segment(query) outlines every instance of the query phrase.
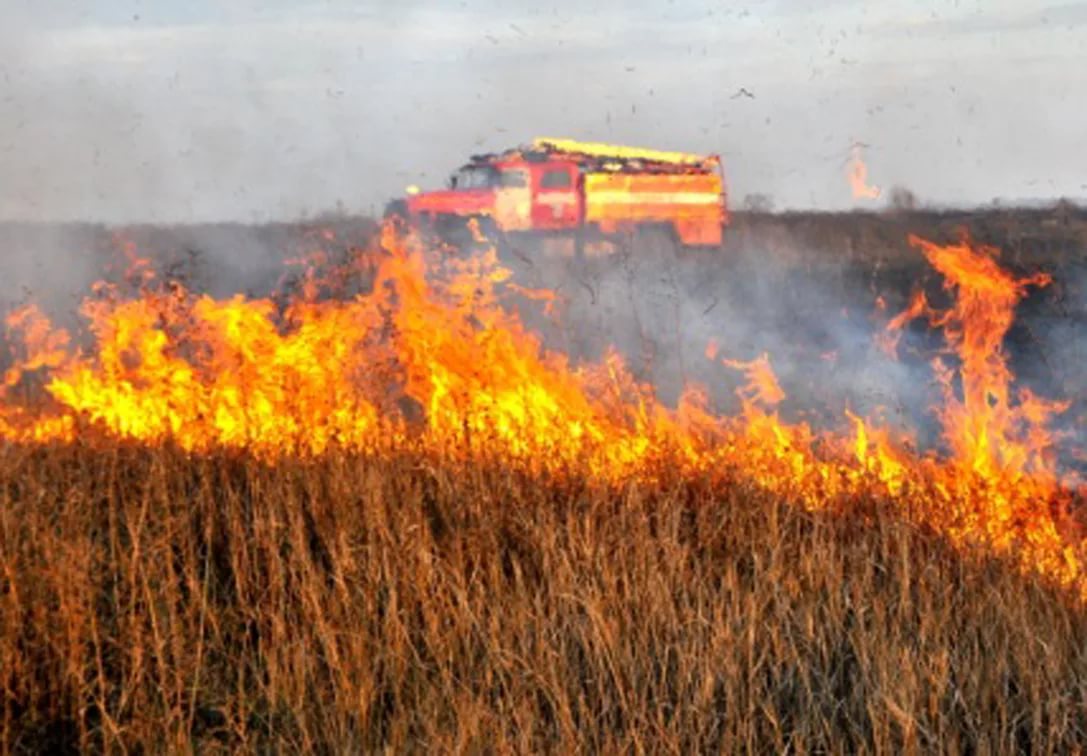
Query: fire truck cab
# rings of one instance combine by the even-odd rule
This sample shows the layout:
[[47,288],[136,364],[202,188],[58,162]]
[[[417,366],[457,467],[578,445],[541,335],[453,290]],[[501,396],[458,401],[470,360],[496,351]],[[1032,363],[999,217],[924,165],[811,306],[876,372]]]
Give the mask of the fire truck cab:
[[723,179],[718,156],[702,156],[565,140],[540,138],[527,147],[516,148],[497,154],[477,155],[452,175],[445,190],[415,193],[390,205],[390,211],[439,229],[461,225],[472,217],[503,233],[591,233],[605,237],[647,226],[667,227],[686,246],[719,246],[727,217]]

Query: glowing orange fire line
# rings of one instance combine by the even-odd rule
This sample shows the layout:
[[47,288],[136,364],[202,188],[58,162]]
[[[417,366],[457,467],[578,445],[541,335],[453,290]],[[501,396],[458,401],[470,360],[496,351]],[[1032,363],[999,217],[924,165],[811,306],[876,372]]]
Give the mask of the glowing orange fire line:
[[[848,414],[849,432],[823,433],[781,420],[776,411],[785,397],[767,354],[751,362],[722,361],[746,375],[738,417],[717,416],[700,390],[691,386],[674,409],[661,405],[651,387],[638,383],[614,351],[598,363],[571,365],[563,354],[546,349],[502,299],[518,290],[551,307],[554,295],[515,287],[492,250],[467,259],[450,258],[387,226],[373,255],[376,271],[372,293],[341,301],[317,301],[320,281],[315,270],[281,314],[271,300],[201,297],[179,288],[156,288],[146,274],[140,297],[99,296],[84,305],[95,348],[81,353],[33,307],[17,311],[7,321],[23,354],[6,373],[0,399],[0,438],[27,444],[118,436],[153,444],[170,442],[197,453],[220,447],[244,449],[271,462],[288,455],[318,455],[333,449],[390,449],[409,443],[467,460],[487,455],[557,475],[573,471],[610,483],[655,479],[663,459],[670,469],[712,476],[727,470],[739,471],[762,487],[812,509],[828,509],[861,494],[900,502],[955,543],[985,545],[1087,595],[1083,538],[1055,518],[1077,493],[1061,483],[1051,459],[1054,440],[1047,424],[1065,405],[1016,392],[1000,345],[1027,287],[1047,284],[1045,276],[1016,279],[997,265],[993,251],[962,244],[945,247],[913,239],[956,297],[951,309],[938,313],[921,297],[889,325],[894,333],[918,316],[943,329],[960,368],[936,364],[945,395],[938,414],[951,455],[947,460],[911,452],[895,433]],[[48,402],[35,405],[33,385],[42,384]],[[705,356],[719,360],[720,346],[711,342]]]

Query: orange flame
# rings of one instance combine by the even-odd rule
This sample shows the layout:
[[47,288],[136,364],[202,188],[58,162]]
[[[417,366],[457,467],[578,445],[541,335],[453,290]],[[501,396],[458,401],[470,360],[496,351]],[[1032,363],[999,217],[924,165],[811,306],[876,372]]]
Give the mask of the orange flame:
[[[150,444],[173,443],[196,454],[221,447],[245,450],[272,463],[287,456],[415,448],[463,459],[491,458],[549,475],[584,474],[605,484],[655,480],[664,470],[708,476],[737,475],[810,509],[832,509],[863,495],[900,506],[904,516],[936,528],[957,545],[982,544],[1087,596],[1084,536],[1060,527],[1055,514],[1078,494],[1060,483],[1051,456],[1054,440],[1046,425],[1064,405],[1015,391],[1000,344],[1028,287],[1049,282],[1043,275],[1019,279],[998,267],[992,253],[963,244],[944,247],[914,239],[956,298],[950,310],[937,313],[920,297],[892,323],[892,332],[922,314],[945,332],[950,359],[936,365],[945,393],[938,411],[950,458],[912,452],[908,440],[853,414],[841,432],[817,432],[803,423],[788,423],[777,414],[786,397],[765,353],[751,362],[722,361],[748,379],[739,394],[744,410],[734,418],[715,414],[700,389],[689,387],[674,410],[658,402],[651,388],[637,382],[614,351],[597,363],[572,365],[563,354],[545,348],[506,303],[518,291],[550,308],[552,295],[514,286],[492,249],[465,259],[440,254],[388,225],[360,268],[374,270],[370,292],[338,301],[320,301],[320,274],[311,270],[299,294],[282,307],[268,299],[215,299],[144,280],[142,294],[128,299],[109,289],[83,305],[94,347],[81,352],[36,309],[19,310],[7,322],[21,349],[0,390],[0,437],[12,442],[41,443],[127,438]],[[719,346],[712,341],[705,356],[718,360]]]
[[749,362],[723,360],[724,364],[743,372],[747,379],[747,384],[739,389],[737,393],[746,405],[755,405],[771,408],[782,402],[786,396],[773,372],[768,354],[764,353],[757,358]]
[[1043,400],[1024,390],[1014,402],[1010,390],[1014,378],[1002,348],[1003,339],[1013,322],[1015,307],[1025,295],[1028,286],[1047,286],[1052,280],[1043,273],[1019,280],[997,265],[995,249],[984,247],[972,248],[968,243],[940,246],[911,235],[910,243],[921,249],[930,263],[944,276],[945,286],[956,294],[953,306],[943,313],[932,310],[921,292],[907,311],[890,322],[889,329],[898,330],[907,320],[927,314],[932,325],[942,327],[950,350],[962,364],[957,374],[961,384],[961,399],[955,385],[955,372],[939,359],[933,366],[944,391],[945,405],[938,410],[946,439],[958,460],[977,472],[991,477],[1001,471],[1017,474],[1027,471],[1052,472],[1044,456],[1053,441],[1045,426],[1052,416],[1067,409],[1068,403]]
[[[876,336],[876,344],[887,355],[893,357],[897,355],[898,346],[904,326],[911,321],[928,312],[928,302],[924,291],[919,289],[913,295],[907,309],[897,315],[889,321],[884,331]],[[886,306],[880,297],[878,308],[882,311]]]
[[882,191],[878,186],[868,185],[868,168],[863,158],[861,145],[855,144],[851,149],[851,156],[848,168],[848,176],[853,198],[858,199],[878,199]]

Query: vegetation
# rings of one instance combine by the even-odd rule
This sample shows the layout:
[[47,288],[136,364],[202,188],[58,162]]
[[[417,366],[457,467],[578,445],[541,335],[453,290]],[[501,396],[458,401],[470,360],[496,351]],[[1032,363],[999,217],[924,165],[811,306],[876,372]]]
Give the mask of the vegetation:
[[[1012,394],[1009,366],[1042,396],[1072,397],[1071,418],[1082,418],[1082,363],[1066,343],[1055,356],[1033,334],[1058,334],[1081,318],[1082,210],[1038,221],[1030,211],[965,219],[981,241],[1007,237],[1011,272],[978,263],[968,248],[921,244],[947,285],[922,300],[924,262],[904,256],[908,230],[922,221],[948,239],[962,216],[903,207],[889,214],[736,213],[723,254],[671,262],[641,254],[573,266],[526,257],[514,280],[571,291],[572,324],[601,324],[600,339],[655,358],[693,322],[689,352],[745,375],[740,415],[712,417],[696,402],[666,413],[612,361],[579,373],[545,354],[483,284],[499,280],[451,261],[452,287],[387,250],[368,266],[351,228],[268,228],[246,264],[222,250],[248,248],[238,228],[198,234],[216,244],[157,266],[172,284],[135,300],[96,299],[98,352],[72,349],[23,308],[12,317],[31,349],[5,357],[0,450],[0,753],[61,751],[522,751],[1073,752],[1087,739],[1087,610],[1083,602],[1084,492],[1021,469],[1048,470],[1047,404],[993,401]],[[940,313],[959,350],[962,396],[946,394],[942,429],[956,456],[937,462],[857,421],[835,436],[815,435],[775,414],[784,397],[766,357],[739,363],[702,338],[744,315],[763,345],[804,347],[783,355],[821,388],[864,361],[864,350],[837,362],[834,318],[861,313],[845,333],[865,332],[874,300],[886,312]],[[282,250],[385,281],[358,298],[353,278],[329,278],[337,307],[308,299],[316,278],[283,279]],[[1039,267],[1062,274],[1023,304],[1023,328],[1011,316]],[[117,238],[125,253],[157,246],[152,228]],[[46,310],[72,303],[52,277],[55,264],[33,272],[52,285]],[[297,289],[295,329],[266,327]],[[640,314],[666,313],[676,328],[647,336]],[[599,346],[578,327],[580,341],[554,337],[566,354]],[[229,296],[249,289],[278,292],[263,305]],[[182,296],[177,278],[221,300]],[[610,443],[581,442],[573,429],[589,427]],[[825,398],[810,391],[798,407],[829,408]],[[659,280],[677,299],[657,298],[645,283]],[[725,348],[751,348],[741,327]],[[932,347],[919,340],[912,359],[927,361]]]
[[1068,752],[1087,740],[1087,613],[1068,596],[988,556],[967,553],[900,519],[884,501],[856,499],[835,512],[807,513],[723,471],[716,479],[679,479],[663,464],[655,483],[607,488],[576,470],[542,479],[484,460],[454,463],[428,451],[325,456],[266,465],[235,451],[189,456],[175,449],[83,440],[74,444],[0,449],[0,749],[19,752],[74,748],[94,750],[550,750],[694,752],[699,750]]

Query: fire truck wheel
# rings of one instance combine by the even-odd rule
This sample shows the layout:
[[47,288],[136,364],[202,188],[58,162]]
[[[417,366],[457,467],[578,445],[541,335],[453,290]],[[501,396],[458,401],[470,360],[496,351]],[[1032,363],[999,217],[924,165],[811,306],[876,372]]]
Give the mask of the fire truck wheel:
[[[508,246],[508,239],[505,233],[499,229],[493,220],[486,216],[478,216],[467,221],[466,226],[468,233],[468,240],[462,249],[467,252],[473,254],[484,252],[492,248],[496,251],[500,258],[505,254]],[[470,227],[474,221],[477,232],[473,233]]]
[[474,235],[469,225],[469,220],[463,217],[447,215],[442,215],[435,219],[434,226],[434,231],[440,241],[450,247],[463,253],[471,253],[475,251],[476,244]]
[[674,263],[680,256],[680,245],[673,230],[666,227],[649,226],[639,229],[632,237],[632,251],[643,261],[647,263],[653,262],[666,265]]
[[574,232],[573,243],[573,257],[579,264],[584,263],[585,259],[586,234],[583,229],[579,228]]
[[408,216],[407,209],[407,203],[401,199],[397,199],[387,203],[384,210],[383,218],[387,220],[398,219],[405,222]]

